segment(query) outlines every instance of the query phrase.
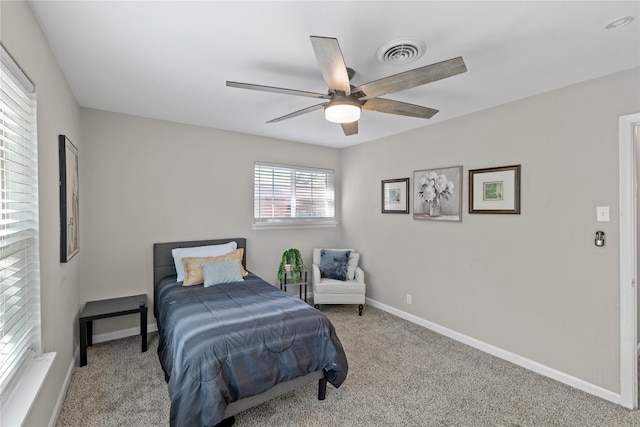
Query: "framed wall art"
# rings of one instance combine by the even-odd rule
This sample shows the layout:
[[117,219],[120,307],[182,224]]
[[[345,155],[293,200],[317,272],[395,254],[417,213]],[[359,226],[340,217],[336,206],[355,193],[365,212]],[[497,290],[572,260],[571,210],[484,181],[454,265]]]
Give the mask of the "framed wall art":
[[520,214],[520,179],[521,165],[508,166],[471,170],[469,170],[469,213],[474,214]]
[[462,221],[462,166],[444,168],[414,171],[414,190],[413,194],[414,200],[414,210],[413,219],[425,219],[445,221]]
[[382,187],[381,200],[382,206],[382,213],[398,213],[409,214],[409,178],[402,178],[398,179],[382,180]]
[[59,156],[60,178],[60,209],[61,233],[60,244],[61,252],[60,261],[66,263],[79,252],[79,180],[78,157],[78,150],[70,140],[64,135],[59,135]]

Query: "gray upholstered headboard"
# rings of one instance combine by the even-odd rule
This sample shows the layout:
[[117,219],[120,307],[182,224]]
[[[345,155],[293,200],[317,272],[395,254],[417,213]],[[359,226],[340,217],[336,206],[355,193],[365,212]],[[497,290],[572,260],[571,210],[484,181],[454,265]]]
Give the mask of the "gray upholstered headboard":
[[160,281],[165,277],[176,276],[175,266],[172,254],[172,249],[189,247],[213,245],[227,243],[233,241],[237,242],[237,247],[244,249],[242,264],[246,267],[246,238],[229,238],[225,239],[219,239],[192,241],[157,243],[153,244],[153,270],[154,292],[154,307],[157,295],[157,287]]

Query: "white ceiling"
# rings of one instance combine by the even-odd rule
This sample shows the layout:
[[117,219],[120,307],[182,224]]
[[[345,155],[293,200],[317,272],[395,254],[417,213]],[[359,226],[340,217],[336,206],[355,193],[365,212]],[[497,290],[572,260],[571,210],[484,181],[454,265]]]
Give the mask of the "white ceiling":
[[[263,1],[153,2],[87,1],[81,2],[29,1],[80,106],[145,117],[334,147],[345,147],[377,139],[597,77],[640,66],[640,1],[512,2],[458,1],[315,1]],[[358,135],[344,136],[340,126],[326,121],[321,110],[272,124],[266,121],[318,103],[317,99],[225,87],[227,80],[325,93],[327,89],[315,59],[309,35],[338,38],[346,64],[357,72],[352,81],[355,86],[404,71],[462,55],[468,72],[385,97],[441,110],[431,119],[412,118],[363,110]],[[428,47],[424,56],[413,63],[401,66],[380,63],[376,58],[378,48],[392,39],[407,38],[423,40]],[[626,15],[635,18],[629,25],[613,30],[604,29],[609,22]]]

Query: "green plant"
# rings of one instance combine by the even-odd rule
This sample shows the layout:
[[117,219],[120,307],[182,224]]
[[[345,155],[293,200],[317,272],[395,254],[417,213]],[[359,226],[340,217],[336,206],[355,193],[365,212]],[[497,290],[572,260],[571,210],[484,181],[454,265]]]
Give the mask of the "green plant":
[[281,260],[278,271],[278,278],[281,283],[284,279],[287,272],[285,270],[285,265],[290,265],[289,275],[288,279],[293,283],[297,283],[301,278],[304,271],[304,266],[302,257],[298,249],[290,248],[283,252]]

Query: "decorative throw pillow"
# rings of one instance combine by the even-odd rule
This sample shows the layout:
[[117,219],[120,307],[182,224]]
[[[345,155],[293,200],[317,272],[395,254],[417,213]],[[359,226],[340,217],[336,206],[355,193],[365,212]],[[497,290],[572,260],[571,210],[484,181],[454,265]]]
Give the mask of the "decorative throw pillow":
[[331,279],[346,281],[347,277],[347,265],[351,251],[338,251],[322,249],[320,255],[321,255],[319,269],[320,269],[321,277],[325,277]]
[[227,260],[229,261],[206,262],[201,265],[204,282],[204,287],[208,287],[220,284],[227,283],[239,282],[244,280],[240,272],[238,260]]
[[172,249],[172,257],[173,255],[177,276],[177,281],[181,283],[184,279],[184,268],[181,260],[185,257],[211,257],[223,255],[229,253],[237,248],[237,242],[233,241],[223,244],[181,248],[176,248]]
[[238,261],[240,274],[244,277],[248,274],[241,264],[244,250],[245,249],[241,248],[224,255],[213,257],[188,257],[182,258],[182,263],[184,268],[185,274],[183,286],[189,286],[202,284],[204,281],[201,264],[209,262],[236,260]]

